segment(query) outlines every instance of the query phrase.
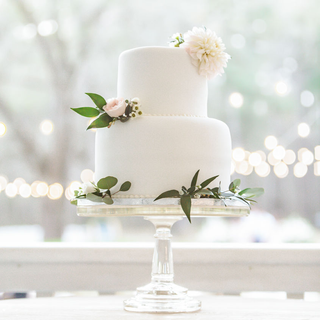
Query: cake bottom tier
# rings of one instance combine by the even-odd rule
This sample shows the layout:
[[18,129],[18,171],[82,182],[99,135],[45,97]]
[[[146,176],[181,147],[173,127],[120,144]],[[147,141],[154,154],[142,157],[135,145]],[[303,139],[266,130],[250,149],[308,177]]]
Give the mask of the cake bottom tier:
[[227,125],[221,121],[209,118],[205,118],[170,116],[141,116],[124,123],[118,121],[110,128],[97,129],[95,151],[95,181],[107,176],[115,176],[119,181],[119,185],[125,181],[129,181],[133,184],[129,191],[120,193],[119,196],[148,197],[155,197],[165,191],[173,189],[181,190],[182,186],[189,187],[193,176],[198,169],[200,169],[198,183],[216,175],[220,176],[208,186],[211,187],[218,186],[221,180],[222,190],[227,189],[230,182],[231,152],[231,142],[230,133]]

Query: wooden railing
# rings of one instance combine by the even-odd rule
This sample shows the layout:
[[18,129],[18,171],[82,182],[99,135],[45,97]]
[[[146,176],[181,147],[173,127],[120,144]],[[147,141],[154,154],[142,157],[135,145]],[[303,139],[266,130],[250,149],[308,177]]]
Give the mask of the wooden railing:
[[[59,243],[43,243],[34,245],[0,245],[0,291],[21,292],[33,290],[40,292],[95,290],[101,292],[112,292],[126,290],[133,290],[137,287],[150,282],[151,263],[153,250],[153,243],[81,243],[77,244]],[[299,294],[310,291],[320,292],[320,244],[222,244],[200,243],[174,243],[173,249],[175,272],[175,282],[192,290],[229,294],[236,294],[246,291],[284,291],[290,294]]]

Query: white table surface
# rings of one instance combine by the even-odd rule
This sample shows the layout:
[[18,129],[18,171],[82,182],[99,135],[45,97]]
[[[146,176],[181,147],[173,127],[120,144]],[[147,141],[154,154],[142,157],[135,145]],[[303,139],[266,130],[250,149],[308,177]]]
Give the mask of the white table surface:
[[252,299],[235,296],[213,296],[207,295],[198,297],[202,302],[202,311],[194,313],[172,314],[155,314],[133,313],[124,311],[122,301],[128,297],[121,295],[111,295],[110,296],[82,297],[44,298],[27,299],[5,300],[0,301],[0,319],[11,320],[58,320],[62,319],[75,320],[100,320],[110,319],[114,320],[123,319],[139,320],[150,319],[179,319],[183,320],[194,319],[200,320],[204,319],[209,320],[266,320],[320,320],[320,302],[308,302],[301,300],[290,300]]

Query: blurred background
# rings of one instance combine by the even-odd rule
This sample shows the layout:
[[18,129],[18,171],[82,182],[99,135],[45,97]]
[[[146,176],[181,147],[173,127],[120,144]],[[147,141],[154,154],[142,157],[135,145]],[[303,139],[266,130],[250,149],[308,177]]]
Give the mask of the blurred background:
[[94,168],[94,131],[85,131],[87,120],[70,111],[70,107],[90,106],[91,102],[84,92],[96,92],[107,98],[116,96],[118,57],[122,51],[139,46],[168,46],[168,37],[177,32],[185,32],[195,26],[204,26],[215,31],[222,38],[232,58],[224,75],[209,81],[208,116],[225,121],[230,128],[233,144],[232,179],[241,178],[242,187],[265,187],[265,195],[259,198],[249,217],[238,219],[230,218],[194,219],[191,226],[186,220],[175,224],[173,233],[177,241],[264,242],[320,242],[320,109],[319,105],[320,65],[320,5],[317,0],[277,1],[272,0],[244,1],[188,1],[184,0],[153,2],[145,0],[129,1],[95,0],[91,1],[51,0],[0,0],[0,233],[0,243],[51,241],[152,241],[153,226],[141,218],[79,218],[69,200],[81,182],[92,179]]

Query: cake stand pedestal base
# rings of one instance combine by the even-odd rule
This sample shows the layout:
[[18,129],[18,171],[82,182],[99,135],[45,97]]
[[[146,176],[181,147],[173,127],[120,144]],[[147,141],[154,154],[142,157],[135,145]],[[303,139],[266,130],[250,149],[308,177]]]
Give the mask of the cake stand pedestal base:
[[[156,230],[155,237],[155,243],[152,266],[151,279],[151,283],[145,286],[138,288],[135,296],[128,300],[124,301],[124,309],[133,312],[160,313],[171,313],[194,312],[200,310],[201,306],[201,302],[188,296],[187,289],[174,284],[174,279],[173,260],[171,242],[171,228],[174,223],[186,217],[180,206],[180,199],[161,199],[155,203],[153,199],[149,198],[125,198],[121,199],[114,199],[114,203],[112,206],[102,203],[92,202],[86,199],[78,199],[77,212],[78,216],[93,217],[130,216],[142,216],[147,220],[154,224]],[[250,211],[249,207],[241,202],[236,200],[227,200],[223,201],[215,199],[192,199],[192,209],[191,213],[192,219],[198,217],[240,217],[249,215]]]
[[178,216],[159,216],[157,217],[145,217],[145,219],[153,223],[156,229],[155,238],[155,245],[152,266],[151,283],[145,286],[137,288],[136,295],[131,299],[124,301],[124,309],[127,311],[136,312],[169,313],[194,312],[200,310],[201,302],[188,296],[186,288],[176,285],[173,282],[174,277],[172,249],[171,244],[171,228],[174,223],[182,218]]

